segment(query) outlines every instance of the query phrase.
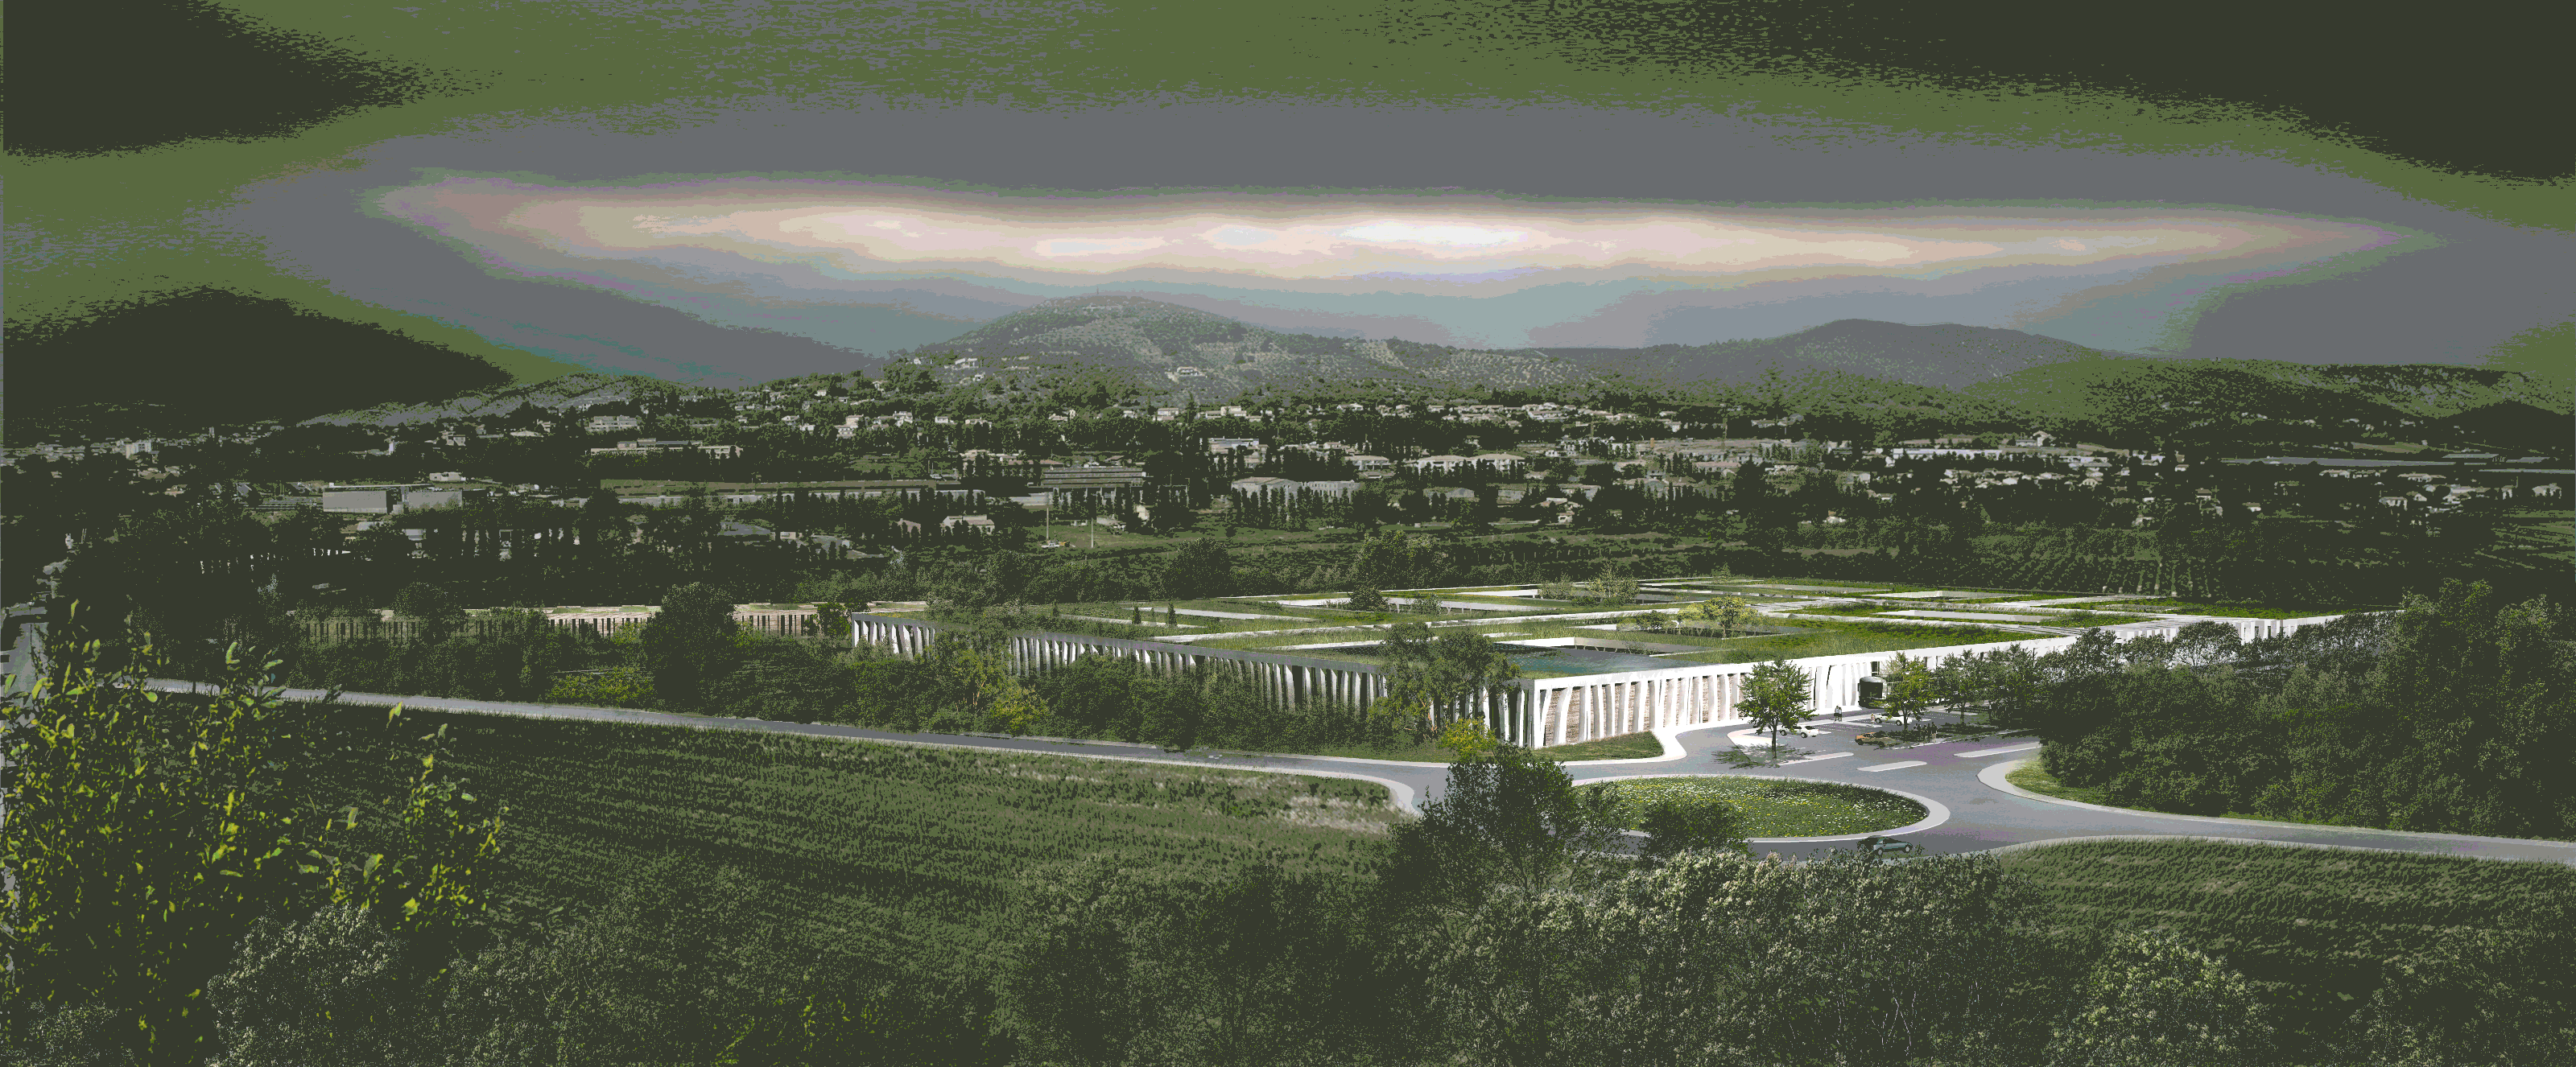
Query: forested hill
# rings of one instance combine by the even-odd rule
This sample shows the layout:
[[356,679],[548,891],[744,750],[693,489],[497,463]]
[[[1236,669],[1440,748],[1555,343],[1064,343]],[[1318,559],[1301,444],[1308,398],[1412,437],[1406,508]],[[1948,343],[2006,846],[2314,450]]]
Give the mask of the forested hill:
[[1636,348],[1546,348],[1533,350],[1598,371],[1621,373],[1637,379],[1683,383],[1703,381],[1734,383],[1753,381],[1768,374],[1799,375],[1824,372],[1864,376],[1895,383],[1957,388],[2034,367],[2076,364],[2111,357],[2138,359],[2015,330],[1947,324],[1915,325],[1846,318],[1778,338]]
[[998,319],[947,341],[901,352],[896,355],[971,358],[983,369],[1054,367],[1112,372],[1174,399],[1229,401],[1259,386],[1292,388],[1307,382],[1377,381],[1442,386],[1529,388],[1569,384],[1587,376],[1580,368],[1530,350],[1507,352],[1273,331],[1178,305],[1134,297],[1105,295],[1060,299]]
[[2384,366],[2312,365],[2273,361],[2202,361],[2108,357],[2031,368],[1961,390],[1963,395],[1988,410],[2024,412],[2033,423],[2080,434],[2181,437],[2194,428],[2252,418],[2278,423],[2314,422],[2323,430],[2358,422],[2384,428],[2406,422],[2429,423],[2502,446],[2556,449],[2565,445],[2576,397],[2552,394],[2544,385],[2516,372],[2427,364]]

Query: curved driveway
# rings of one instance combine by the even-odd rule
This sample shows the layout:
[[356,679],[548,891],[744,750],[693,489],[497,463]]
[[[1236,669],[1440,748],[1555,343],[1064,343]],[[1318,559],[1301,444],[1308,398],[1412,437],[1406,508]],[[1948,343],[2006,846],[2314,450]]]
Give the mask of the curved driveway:
[[[2020,844],[2076,838],[2136,836],[2214,837],[2275,843],[2422,852],[2482,858],[2576,862],[2576,843],[2362,829],[2145,813],[2048,799],[2016,789],[2001,779],[2004,768],[2037,755],[2038,744],[2032,740],[1956,741],[1885,751],[1852,740],[1869,726],[1812,720],[1823,736],[1794,742],[1808,756],[1776,768],[1736,769],[1718,759],[1742,725],[1669,728],[1656,731],[1667,752],[1660,758],[1571,762],[1563,766],[1577,782],[1641,775],[1719,774],[1831,781],[1883,788],[1935,802],[1934,818],[1896,835],[1936,854],[1980,851]],[[1447,779],[1447,764],[1234,752],[1169,753],[1155,746],[1114,742],[913,734],[836,725],[703,717],[581,706],[342,693],[344,703],[410,706],[419,709],[760,731],[885,742],[1243,769],[1378,781],[1391,787],[1399,807],[1418,812],[1421,801],[1436,799]],[[1757,839],[1756,851],[1798,855],[1850,847],[1840,839]],[[324,694],[315,690],[286,690],[288,700],[320,700]],[[155,680],[157,690],[188,691],[192,683]]]

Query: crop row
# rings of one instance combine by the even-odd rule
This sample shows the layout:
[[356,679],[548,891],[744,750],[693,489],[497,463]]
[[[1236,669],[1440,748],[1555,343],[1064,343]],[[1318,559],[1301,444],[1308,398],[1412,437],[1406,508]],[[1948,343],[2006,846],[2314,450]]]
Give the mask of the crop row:
[[[1266,861],[1293,869],[1358,874],[1370,843],[1395,816],[1384,787],[1364,782],[1018,754],[938,749],[733,731],[411,713],[426,728],[444,720],[459,743],[451,764],[473,791],[510,805],[497,874],[504,897],[577,902],[606,900],[624,873],[651,856],[676,851],[743,868],[771,884],[770,918],[844,933],[873,956],[947,970],[996,949],[1013,882],[1045,866],[1102,855],[1155,877],[1207,877]],[[384,775],[389,760],[362,750],[339,771],[343,780]]]

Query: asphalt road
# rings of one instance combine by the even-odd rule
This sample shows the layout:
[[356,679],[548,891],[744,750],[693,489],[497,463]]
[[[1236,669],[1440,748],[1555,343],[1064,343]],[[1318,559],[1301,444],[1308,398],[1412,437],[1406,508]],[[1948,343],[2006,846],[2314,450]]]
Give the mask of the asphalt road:
[[[1577,781],[1667,775],[1736,775],[1842,782],[1890,790],[1924,803],[1932,815],[1911,827],[1886,832],[1934,854],[1954,854],[2070,838],[2141,836],[2220,838],[2286,844],[2420,852],[2473,857],[2576,863],[2576,843],[2318,826],[2134,812],[2035,797],[2005,784],[2002,771],[2037,754],[2032,739],[1943,742],[1903,749],[1882,749],[1852,740],[1873,726],[1812,720],[1822,736],[1791,741],[1803,755],[1778,767],[1738,769],[1719,759],[1742,725],[1671,728],[1657,731],[1667,750],[1662,758],[1567,763],[1566,770]],[[342,702],[469,712],[760,731],[900,743],[1257,770],[1378,781],[1391,787],[1399,807],[1418,812],[1420,804],[1437,798],[1448,777],[1447,765],[1361,759],[1230,752],[1171,753],[1150,745],[1052,739],[910,734],[846,726],[687,716],[595,707],[344,693]],[[1852,847],[1852,837],[1755,840],[1755,850],[1794,856]],[[288,699],[319,700],[320,690],[287,690]],[[191,683],[155,680],[154,688],[186,692]]]

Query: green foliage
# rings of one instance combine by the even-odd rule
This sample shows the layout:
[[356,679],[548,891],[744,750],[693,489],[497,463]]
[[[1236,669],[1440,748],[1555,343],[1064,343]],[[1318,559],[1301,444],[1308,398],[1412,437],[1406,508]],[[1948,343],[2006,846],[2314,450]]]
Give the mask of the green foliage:
[[2224,623],[2195,624],[2169,641],[2087,642],[2041,659],[2045,696],[2018,691],[2015,720],[2038,728],[2049,772],[2071,787],[2103,787],[2115,803],[2196,814],[2236,812],[2313,822],[2519,837],[2576,839],[2576,655],[2564,641],[2566,616],[2545,598],[2505,605],[2483,584],[2452,584],[2437,598],[2412,597],[2394,619],[2352,617],[2261,642],[2241,645]]
[[1393,986],[1378,973],[1385,963],[1367,926],[1365,885],[1257,866],[1222,878],[1126,869],[1094,860],[1049,871],[1024,883],[1012,920],[1024,932],[995,980],[1004,1026],[1034,1063],[1298,1064],[1347,1061],[1388,1036],[1410,1046],[1418,1035],[1383,1032]]
[[1639,582],[1623,568],[1615,564],[1606,564],[1598,575],[1583,586],[1584,593],[1601,604],[1624,604],[1633,602],[1639,590]]
[[2263,1044],[2269,1033],[2250,984],[2222,962],[2189,947],[2170,933],[2150,932],[2115,935],[2080,989],[2081,1007],[2058,1031],[2046,1054],[2051,1067],[2145,1067],[2181,1063],[2216,1066],[2271,1063]]
[[1185,543],[1166,565],[1162,577],[1163,595],[1177,599],[1192,599],[1230,595],[1234,592],[1233,562],[1221,540],[1204,537]]
[[1441,798],[1423,807],[1423,819],[1396,825],[1389,860],[1390,891],[1413,906],[1471,914],[1482,899],[1496,891],[1535,893],[1586,884],[1602,872],[1599,856],[1621,837],[1615,812],[1597,792],[1577,789],[1559,765],[1516,746],[1500,745],[1488,758],[1454,763]]
[[1387,694],[1371,706],[1371,712],[1399,722],[1414,722],[1419,731],[1430,733],[1455,716],[1477,717],[1481,712],[1475,701],[1491,689],[1521,675],[1490,638],[1461,629],[1451,629],[1434,639],[1427,624],[1407,621],[1390,628],[1378,651],[1385,662]]
[[1742,695],[1736,711],[1756,728],[1771,731],[1775,751],[1777,747],[1777,731],[1802,721],[1812,710],[1814,682],[1804,671],[1782,659],[1758,666],[1746,676]]
[[[348,799],[376,791],[314,789],[311,780],[324,754],[369,730],[332,731],[281,701],[265,665],[234,647],[214,693],[179,695],[149,691],[143,683],[168,667],[148,632],[93,632],[75,605],[60,624],[41,678],[9,701],[5,804],[10,816],[0,834],[0,863],[13,872],[6,919],[11,932],[5,997],[15,1027],[24,1027],[26,1006],[45,1005],[59,1021],[86,1018],[87,1005],[110,1004],[129,1049],[153,1062],[183,1062],[205,1053],[213,1024],[200,993],[250,922],[331,899],[379,911],[413,934],[433,940],[461,938],[484,918],[482,863],[492,855],[499,826],[428,756],[395,749],[418,765],[383,835],[361,826]],[[318,816],[329,809],[344,812],[336,827]]]
[[2504,862],[2402,852],[2293,848],[2197,841],[2101,841],[2058,844],[2005,857],[2005,867],[2030,881],[2048,927],[2072,943],[2088,944],[2098,931],[2148,925],[2167,927],[2202,952],[2224,957],[2244,973],[2290,1031],[2323,1036],[2407,967],[2430,967],[2490,935],[2520,947],[2493,967],[2498,978],[2516,977],[2515,967],[2540,967],[2515,987],[2555,1002],[2554,1017],[2569,1018],[2565,986],[2544,976],[2571,952],[2568,901],[2576,901],[2576,873],[2559,864]]
[[557,677],[552,686],[542,697],[542,701],[640,709],[658,707],[650,675],[639,669],[622,667],[593,674],[569,674]]
[[1409,534],[1394,530],[1384,530],[1365,536],[1350,552],[1346,584],[1371,589],[1410,589],[1430,587],[1446,579],[1452,567],[1451,557],[1440,549],[1438,540],[1426,534]]
[[[1015,879],[1051,864],[1096,854],[1130,867],[1228,871],[1265,861],[1298,871],[1355,872],[1367,843],[1396,816],[1379,784],[999,752],[973,752],[745,732],[468,715],[432,716],[414,709],[404,717],[448,724],[458,751],[440,763],[472,778],[476,794],[511,798],[511,845],[492,866],[496,895],[582,904],[610,900],[640,865],[675,851],[734,864],[766,880],[758,905],[767,922],[849,943],[851,951],[906,974],[959,976],[1002,949],[1010,931],[1002,920]],[[333,768],[338,790],[382,792],[396,783],[380,754],[362,752]]]
[[[482,897],[486,868],[498,851],[504,808],[496,811],[463,789],[465,781],[438,773],[437,761],[449,754],[446,725],[418,739],[430,746],[418,759],[418,769],[384,826],[361,827],[361,806],[343,808],[333,855],[313,854],[323,861],[329,903],[363,911],[397,934],[449,940],[461,937],[486,913],[488,905]],[[387,729],[399,728],[401,707],[388,712]]]
[[2339,1040],[2328,1041],[2343,1062],[2374,1067],[2469,1067],[2489,1064],[2517,1067],[2562,1063],[2576,1057],[2576,1011],[2563,978],[2565,959],[2547,937],[2488,931],[2441,946],[2419,958],[2393,963]]
[[1813,782],[1783,781],[1743,776],[1721,775],[1642,779],[1598,784],[1586,788],[1602,794],[1615,819],[1626,829],[1648,830],[1648,817],[1659,808],[1670,805],[1732,812],[1733,826],[1746,837],[1773,838],[1846,835],[1890,830],[1921,821],[1928,814],[1921,804],[1889,793],[1865,787]]
[[1440,745],[1454,754],[1461,761],[1479,760],[1491,756],[1502,742],[1481,722],[1462,720],[1451,723],[1441,731],[1438,740]]
[[1617,877],[1592,894],[1500,894],[1484,898],[1430,939],[1429,993],[1449,1026],[1445,1038],[1462,1061],[1499,1064],[2015,1062],[2036,1051],[2056,1004],[2038,992],[2054,961],[2021,931],[2025,901],[1989,859],[1955,858],[1886,865],[1845,853],[1825,862],[1790,865],[1719,851],[1695,851]]
[[1692,851],[1746,849],[1747,821],[1734,806],[1722,803],[1696,803],[1666,795],[1646,804],[1636,827],[1648,836],[1640,855],[1657,860]]
[[613,897],[581,919],[463,957],[424,956],[353,909],[327,908],[296,922],[265,921],[246,938],[232,970],[210,985],[210,1000],[223,1021],[223,1065],[402,1064],[861,1063],[997,1063],[1008,1053],[989,1039],[989,1008],[969,992],[916,981],[903,990],[827,945],[803,942],[766,920],[756,904],[767,886],[743,871],[666,855],[639,867]]
[[656,615],[642,628],[641,645],[647,670],[653,675],[655,694],[667,709],[685,711],[708,710],[708,686],[736,665],[734,639],[740,625],[732,619],[733,599],[727,591],[699,583],[670,590]]
[[220,692],[211,698],[169,697],[140,688],[164,662],[146,635],[85,636],[76,606],[48,650],[52,658],[30,692],[10,701],[5,831],[0,831],[0,860],[12,873],[7,922],[11,936],[5,996],[10,1003],[43,1002],[61,1010],[98,1000],[118,1006],[120,1028],[137,1038],[137,1050],[159,1061],[189,1055],[205,1039],[209,1023],[195,998],[212,963],[247,923],[268,908],[312,891],[301,865],[308,828],[286,792],[289,760],[310,740],[262,683],[261,668],[233,651]]
[[1536,749],[1549,758],[1561,761],[1605,759],[1639,759],[1656,757],[1665,753],[1662,741],[1650,732],[1640,732]]
[[1938,697],[1940,688],[1933,672],[1924,662],[1899,652],[1882,672],[1886,685],[1883,707],[1895,716],[1909,731]]

